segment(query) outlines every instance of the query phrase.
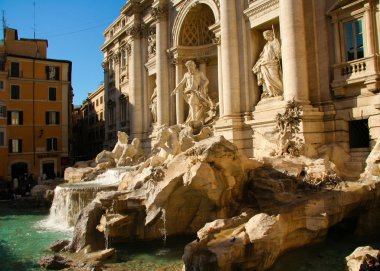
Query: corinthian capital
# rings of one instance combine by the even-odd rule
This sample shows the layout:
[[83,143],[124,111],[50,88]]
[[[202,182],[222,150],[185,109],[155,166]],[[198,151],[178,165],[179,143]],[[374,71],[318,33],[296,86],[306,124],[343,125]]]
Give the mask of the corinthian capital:
[[162,19],[166,19],[167,17],[168,10],[167,7],[153,7],[151,11],[152,16],[156,22],[157,21]]
[[136,38],[140,37],[140,36],[142,32],[141,27],[140,25],[133,25],[127,29],[126,32],[127,36],[131,36],[132,38]]

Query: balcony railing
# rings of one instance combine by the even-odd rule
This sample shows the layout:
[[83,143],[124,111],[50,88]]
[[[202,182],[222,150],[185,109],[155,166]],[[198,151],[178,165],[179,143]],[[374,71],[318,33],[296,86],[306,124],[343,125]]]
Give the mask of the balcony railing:
[[372,75],[376,74],[376,67],[379,60],[379,56],[372,56],[364,58],[358,59],[344,63],[338,64],[333,66],[334,72],[334,78],[333,85],[336,85],[342,83],[346,84],[355,83],[358,81],[365,81],[366,77]]
[[337,64],[333,66],[334,74],[334,79],[331,85],[332,85],[335,95],[341,96],[345,93],[344,89],[347,85],[359,83],[363,83],[368,84],[367,80],[371,77],[379,75],[380,71],[380,57],[376,55],[371,56],[353,60],[348,62]]

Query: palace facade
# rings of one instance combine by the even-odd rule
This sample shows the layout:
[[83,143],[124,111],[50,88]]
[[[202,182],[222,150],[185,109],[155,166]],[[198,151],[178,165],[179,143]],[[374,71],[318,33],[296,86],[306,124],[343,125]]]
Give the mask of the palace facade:
[[311,157],[323,153],[333,156],[337,152],[346,154],[338,158],[347,167],[360,173],[365,158],[380,135],[380,47],[379,36],[380,24],[379,1],[373,0],[139,0],[130,0],[120,9],[120,16],[104,31],[105,41],[101,49],[104,55],[103,65],[105,78],[105,127],[106,145],[113,146],[117,130],[126,131],[132,139],[136,137],[141,139],[145,147],[150,147],[158,126],[185,123],[189,110],[189,104],[183,92],[171,93],[182,80],[187,69],[185,63],[189,60],[195,61],[197,69],[208,78],[207,94],[217,110],[217,119],[213,125],[214,134],[223,136],[234,143],[250,157],[260,157],[271,154],[277,143],[275,116],[284,110],[288,101],[294,100],[302,106],[302,116],[301,133],[306,146],[305,153]]

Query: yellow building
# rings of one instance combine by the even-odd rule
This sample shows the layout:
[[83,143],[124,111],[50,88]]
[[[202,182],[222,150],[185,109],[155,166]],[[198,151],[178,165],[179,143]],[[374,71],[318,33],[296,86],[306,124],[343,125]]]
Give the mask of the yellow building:
[[36,176],[43,176],[52,177],[56,175],[61,175],[69,160],[69,154],[70,150],[69,141],[71,125],[72,98],[71,75],[71,62],[66,60],[47,59],[48,40],[19,39],[16,29],[4,28],[4,41],[0,45],[0,177],[7,179],[18,177],[27,173]]

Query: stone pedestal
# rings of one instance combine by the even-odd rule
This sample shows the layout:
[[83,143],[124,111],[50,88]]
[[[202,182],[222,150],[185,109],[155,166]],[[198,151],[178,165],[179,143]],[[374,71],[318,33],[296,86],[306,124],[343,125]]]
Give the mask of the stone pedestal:
[[[261,100],[255,108],[253,115],[253,120],[247,121],[246,125],[252,129],[252,141],[253,153],[252,157],[258,158],[274,154],[277,146],[278,140],[276,128],[276,115],[284,113],[286,106],[286,101],[282,101],[282,97],[274,97]],[[300,132],[301,133],[306,145],[306,156],[315,156],[317,147],[321,145],[325,142],[323,112],[319,112],[319,110],[309,105],[302,105],[303,111]]]

